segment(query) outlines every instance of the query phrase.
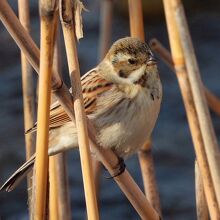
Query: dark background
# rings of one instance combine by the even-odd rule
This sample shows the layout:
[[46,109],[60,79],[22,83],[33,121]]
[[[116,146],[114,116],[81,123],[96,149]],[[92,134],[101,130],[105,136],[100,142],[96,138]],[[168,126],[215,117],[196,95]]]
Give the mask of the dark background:
[[[159,187],[162,209],[164,219],[173,219],[184,220],[196,219],[194,187],[194,164],[195,156],[185,112],[176,77],[160,60],[159,67],[164,92],[161,112],[155,129],[153,133],[153,151],[155,163],[157,180]],[[1,23],[0,24],[0,137],[0,183],[2,184],[13,171],[25,160],[24,145],[22,93],[20,58],[19,50]],[[220,3],[216,1],[200,0],[202,1],[184,1],[186,8],[186,12],[204,84],[220,98],[219,76],[220,38]],[[81,73],[85,73],[97,64],[99,31],[99,0],[88,1],[83,1],[89,12],[83,13],[84,29],[84,38],[79,42],[78,49]],[[113,180],[108,180],[102,177],[101,190],[101,219],[140,219]],[[0,192],[0,220],[7,220],[28,219],[26,186],[24,181],[17,189],[10,193]],[[80,164],[78,151],[71,151],[68,157],[70,179],[72,214],[74,220],[85,219],[85,207]],[[153,37],[158,38],[167,48],[169,44],[161,1],[153,1],[152,5],[145,0],[145,20],[145,29],[147,41]],[[116,6],[114,12],[112,41],[125,36],[129,36],[129,26],[126,6]],[[38,7],[36,2],[31,0],[31,9],[32,36],[39,46],[39,28]],[[137,157],[133,156],[126,163],[129,170],[139,186],[143,189],[142,181]],[[212,118],[218,138],[220,133],[220,118],[212,112]],[[64,45],[62,45],[63,73],[67,75],[67,68]],[[17,1],[11,0],[11,4],[16,11]]]

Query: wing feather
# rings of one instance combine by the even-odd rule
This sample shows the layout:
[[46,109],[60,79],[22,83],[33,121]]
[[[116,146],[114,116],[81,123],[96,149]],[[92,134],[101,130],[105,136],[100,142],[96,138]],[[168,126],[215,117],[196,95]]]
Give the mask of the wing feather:
[[[83,96],[85,111],[87,115],[92,114],[95,110],[96,112],[97,102],[97,97],[106,91],[107,91],[112,88],[112,83],[107,82],[107,81],[98,74],[98,68],[94,68],[87,73],[81,77],[82,88]],[[58,101],[51,105],[50,111],[49,128],[52,129],[59,127],[65,124],[66,123],[71,121],[69,117],[61,106]],[[26,133],[32,132],[36,131],[37,127],[37,123],[35,123],[34,127],[28,130]]]

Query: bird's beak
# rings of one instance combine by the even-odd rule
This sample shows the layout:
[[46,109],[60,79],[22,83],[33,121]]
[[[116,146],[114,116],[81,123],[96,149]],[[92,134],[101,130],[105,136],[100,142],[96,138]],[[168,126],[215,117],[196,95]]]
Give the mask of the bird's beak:
[[146,62],[147,66],[151,66],[157,64],[156,59],[152,56],[147,60],[147,64]]

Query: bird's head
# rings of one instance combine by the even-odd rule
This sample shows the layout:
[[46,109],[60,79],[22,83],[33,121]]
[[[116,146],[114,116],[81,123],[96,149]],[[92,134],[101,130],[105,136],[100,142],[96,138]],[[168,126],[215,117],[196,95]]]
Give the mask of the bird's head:
[[112,67],[115,74],[119,77],[125,79],[129,81],[134,82],[140,79],[143,74],[150,69],[156,67],[156,61],[148,45],[145,43],[136,38],[128,37],[119,40],[114,43],[107,54],[105,60],[107,60]]

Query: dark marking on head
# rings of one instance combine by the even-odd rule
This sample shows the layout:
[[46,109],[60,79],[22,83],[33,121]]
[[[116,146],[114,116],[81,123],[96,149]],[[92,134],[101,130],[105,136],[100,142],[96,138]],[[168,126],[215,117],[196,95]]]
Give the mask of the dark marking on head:
[[121,69],[118,74],[119,74],[119,76],[123,78],[127,78],[127,76]]
[[151,98],[154,102],[154,97],[153,93],[149,94],[151,95]]

